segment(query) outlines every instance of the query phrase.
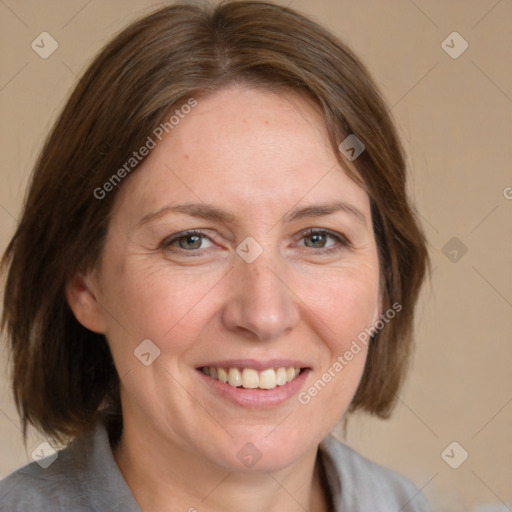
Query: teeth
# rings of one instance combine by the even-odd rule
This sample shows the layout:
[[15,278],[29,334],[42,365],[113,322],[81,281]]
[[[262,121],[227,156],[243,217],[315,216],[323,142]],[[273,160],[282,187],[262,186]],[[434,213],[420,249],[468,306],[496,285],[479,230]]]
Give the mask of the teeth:
[[229,369],[228,380],[229,384],[234,387],[238,387],[242,386],[242,376],[240,372],[237,368],[231,368]]
[[217,372],[218,374],[218,380],[223,383],[227,383],[228,381],[228,375],[225,369],[223,368],[218,368]]
[[288,382],[286,369],[283,367],[279,367],[276,373],[276,384],[280,386],[284,385]]
[[253,389],[260,387],[259,386],[260,381],[257,370],[247,368],[243,370],[242,377],[242,384],[244,388]]
[[277,384],[276,381],[276,374],[274,370],[275,369],[267,369],[269,370],[265,370],[260,373],[260,388],[267,389],[271,389],[275,388]]
[[227,383],[234,387],[242,387],[246,389],[273,389],[277,386],[282,386],[296,378],[300,372],[300,368],[288,367],[271,368],[259,372],[251,368],[244,368],[242,371],[237,368],[203,367],[202,370],[205,374],[223,383]]

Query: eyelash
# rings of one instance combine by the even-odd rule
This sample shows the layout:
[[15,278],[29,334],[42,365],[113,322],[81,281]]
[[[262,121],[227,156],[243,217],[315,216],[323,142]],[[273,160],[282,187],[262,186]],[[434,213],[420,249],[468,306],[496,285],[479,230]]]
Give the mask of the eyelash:
[[[319,234],[328,236],[339,242],[335,245],[324,248],[309,248],[317,253],[328,254],[334,253],[346,248],[350,248],[353,246],[350,242],[344,235],[325,229],[321,229],[309,228],[301,233],[301,240],[306,237]],[[161,245],[162,249],[173,251],[171,248],[172,244],[188,236],[194,235],[211,240],[206,234],[199,230],[187,230],[164,240]],[[177,248],[177,252],[188,253],[186,257],[198,257],[203,255],[202,249],[194,249],[188,250],[180,248]]]

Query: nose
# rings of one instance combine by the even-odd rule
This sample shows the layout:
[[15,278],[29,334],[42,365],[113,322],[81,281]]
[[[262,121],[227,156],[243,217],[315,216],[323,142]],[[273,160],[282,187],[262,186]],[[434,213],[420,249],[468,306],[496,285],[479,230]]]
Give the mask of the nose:
[[230,273],[229,294],[222,313],[222,322],[227,329],[243,335],[247,338],[262,341],[274,340],[293,329],[299,322],[300,314],[298,306],[299,299],[294,293],[291,285],[287,282],[284,268],[280,266],[261,255],[253,263],[248,263],[241,259],[237,261],[234,269]]

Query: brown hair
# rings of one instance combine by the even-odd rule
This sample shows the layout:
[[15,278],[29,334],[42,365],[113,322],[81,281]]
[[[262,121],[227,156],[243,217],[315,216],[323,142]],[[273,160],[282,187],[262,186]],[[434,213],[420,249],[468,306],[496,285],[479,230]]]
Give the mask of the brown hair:
[[[363,377],[348,411],[364,410],[385,418],[390,414],[407,368],[411,349],[414,309],[429,262],[425,238],[406,195],[406,172],[403,152],[385,105],[365,67],[342,42],[314,22],[291,9],[265,2],[229,1],[216,6],[181,3],[165,7],[128,26],[101,51],[79,81],[48,138],[36,164],[20,222],[2,260],[2,268],[8,268],[2,322],[11,342],[13,391],[25,433],[29,423],[55,439],[71,438],[93,427],[101,410],[120,411],[119,381],[105,337],[86,329],[76,320],[65,298],[65,284],[78,270],[92,268],[100,257],[117,188],[99,200],[94,191],[103,186],[169,115],[173,107],[191,98],[235,82],[254,87],[288,87],[313,100],[322,112],[333,149],[340,162],[369,195],[381,269],[381,287],[384,311],[399,302],[403,309],[372,338]],[[352,172],[337,145],[352,133],[365,144],[366,149],[352,164],[357,172]]]

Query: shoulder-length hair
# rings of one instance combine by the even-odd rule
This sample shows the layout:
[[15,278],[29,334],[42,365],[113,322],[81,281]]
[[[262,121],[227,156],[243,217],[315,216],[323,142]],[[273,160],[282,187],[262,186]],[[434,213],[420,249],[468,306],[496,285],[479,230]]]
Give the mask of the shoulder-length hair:
[[[167,121],[174,108],[191,98],[237,82],[252,87],[293,89],[313,101],[321,110],[334,153],[349,175],[368,193],[379,257],[383,311],[399,304],[402,310],[371,338],[365,370],[348,412],[362,409],[384,418],[390,415],[410,359],[415,305],[429,262],[425,238],[406,193],[406,168],[403,151],[385,103],[365,67],[345,44],[313,21],[291,9],[266,2],[228,1],[214,7],[183,2],[164,7],[128,26],[100,52],[82,76],[49,135],[36,164],[19,224],[4,254],[2,266],[7,272],[2,325],[8,335],[12,360],[13,391],[25,434],[29,423],[56,440],[68,439],[93,428],[100,412],[111,411],[119,424],[120,404],[119,381],[105,336],[87,330],[75,318],[65,298],[65,285],[77,271],[94,267],[101,254],[113,202],[122,183],[112,183],[112,178],[156,129]],[[351,163],[337,146],[352,133],[364,144],[366,150]]]

